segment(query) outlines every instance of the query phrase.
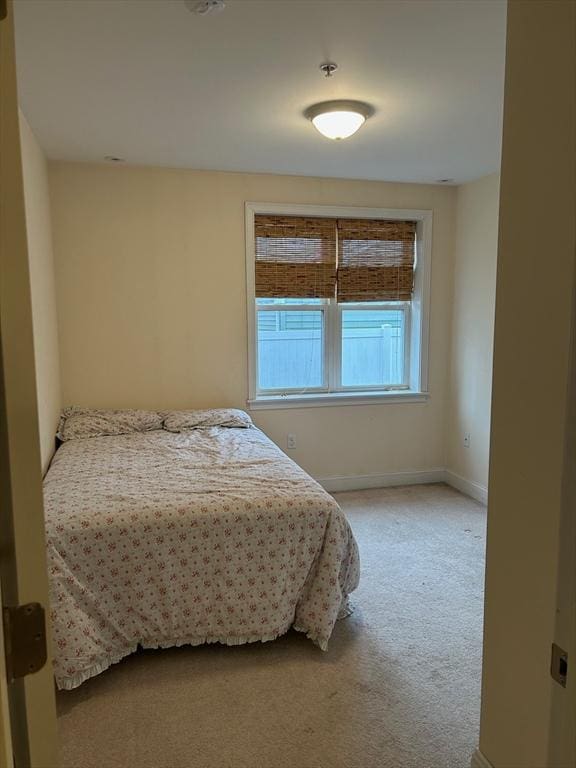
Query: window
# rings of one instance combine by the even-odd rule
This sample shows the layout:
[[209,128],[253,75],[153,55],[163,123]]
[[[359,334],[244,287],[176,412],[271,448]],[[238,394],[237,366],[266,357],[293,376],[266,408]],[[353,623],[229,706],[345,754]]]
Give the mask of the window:
[[342,308],[341,313],[341,384],[343,388],[359,389],[368,387],[385,388],[405,388],[406,384],[407,365],[405,359],[405,354],[408,347],[406,333],[409,323],[409,304],[395,306],[394,304],[368,304],[360,308]]
[[426,383],[429,258],[431,215],[428,211],[392,211],[247,204],[247,265],[250,377],[250,407],[278,407],[407,399],[426,399]]

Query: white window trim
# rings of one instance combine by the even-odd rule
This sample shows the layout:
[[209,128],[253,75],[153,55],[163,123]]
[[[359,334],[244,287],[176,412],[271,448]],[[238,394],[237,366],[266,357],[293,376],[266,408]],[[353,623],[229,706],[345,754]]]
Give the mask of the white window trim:
[[[433,214],[431,210],[393,209],[245,202],[246,269],[248,349],[248,407],[253,410],[384,403],[425,402],[428,398],[430,294]],[[414,290],[410,315],[410,335],[409,344],[410,366],[410,380],[407,389],[322,392],[257,396],[256,367],[255,247],[254,222],[256,214],[315,216],[324,216],[338,218],[357,218],[416,221],[416,269],[414,275]]]

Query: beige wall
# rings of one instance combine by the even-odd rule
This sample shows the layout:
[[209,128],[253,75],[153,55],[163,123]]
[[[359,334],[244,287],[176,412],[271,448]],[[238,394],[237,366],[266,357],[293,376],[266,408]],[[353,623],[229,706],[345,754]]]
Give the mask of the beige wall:
[[20,130],[26,217],[33,321],[39,427],[42,467],[45,472],[53,453],[55,437],[61,406],[60,373],[54,269],[47,162],[41,149],[24,116],[20,113]]
[[455,190],[447,187],[210,172],[85,164],[53,163],[50,172],[60,327],[60,341],[64,403],[98,407],[201,407],[218,405],[244,407],[247,396],[247,341],[245,278],[244,201],[253,201],[428,209],[434,210],[432,276],[430,402],[419,404],[391,404],[257,412],[253,418],[284,448],[287,432],[296,433],[298,448],[290,454],[317,478],[443,468],[449,340]]
[[573,333],[576,225],[575,132],[576,56],[576,7],[575,3],[519,0],[509,3],[497,282],[487,558],[484,671],[480,744],[482,752],[495,768],[572,768],[576,763],[574,706],[576,676],[571,668],[566,690],[550,677],[550,648],[555,638],[570,652],[570,667],[576,659],[574,592],[565,600],[576,571],[573,540],[560,555],[560,532],[564,517],[573,526],[575,505],[573,476],[574,428],[568,417],[575,392],[574,371],[570,376],[570,341]]
[[[452,313],[452,338],[451,371],[446,454],[447,469],[453,475],[452,480],[462,484],[463,488],[483,496],[487,491],[490,426],[494,313],[498,224],[499,176],[495,174],[458,187],[457,193],[454,280],[454,295]],[[465,447],[463,437],[470,434],[469,447]]]

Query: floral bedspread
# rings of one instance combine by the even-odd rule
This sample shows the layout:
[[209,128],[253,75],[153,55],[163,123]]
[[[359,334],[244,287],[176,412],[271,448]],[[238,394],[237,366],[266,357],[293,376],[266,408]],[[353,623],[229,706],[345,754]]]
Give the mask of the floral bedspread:
[[339,614],[344,614],[348,595],[359,583],[359,563],[357,546],[345,516],[333,498],[274,445],[260,430],[214,427],[178,433],[159,431],[71,440],[58,449],[45,480],[45,503],[55,675],[58,688],[71,689],[141,647],[163,647],[210,642],[233,644],[272,640],[294,626],[325,649]]

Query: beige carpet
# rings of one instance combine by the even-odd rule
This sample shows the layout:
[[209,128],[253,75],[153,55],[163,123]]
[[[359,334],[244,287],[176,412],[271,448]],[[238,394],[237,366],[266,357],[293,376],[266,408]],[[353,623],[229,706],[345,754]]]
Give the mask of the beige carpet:
[[356,613],[337,624],[328,652],[324,654],[303,637],[293,632],[275,642],[236,647],[209,646],[144,652],[132,656],[76,690],[58,694],[62,766],[76,768],[467,768],[477,740],[479,711],[485,509],[443,484],[337,494],[358,538],[362,563],[361,585],[353,597]]

